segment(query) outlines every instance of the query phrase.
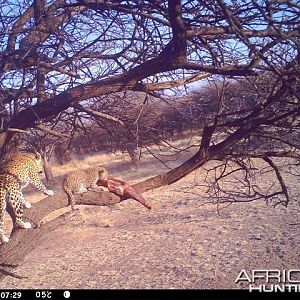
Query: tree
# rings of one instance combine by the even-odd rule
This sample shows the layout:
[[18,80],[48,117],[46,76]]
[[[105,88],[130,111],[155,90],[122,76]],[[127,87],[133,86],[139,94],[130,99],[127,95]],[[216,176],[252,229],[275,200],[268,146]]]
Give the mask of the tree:
[[[278,190],[273,192],[251,190],[252,199],[264,199],[287,205],[290,199],[287,186],[275,160],[278,156],[288,159],[291,168],[299,166],[299,145],[297,141],[299,133],[299,6],[297,2],[283,0],[245,1],[197,1],[177,0],[161,1],[83,0],[17,1],[1,1],[0,66],[1,82],[0,91],[2,130],[0,134],[0,146],[2,159],[13,150],[16,138],[32,127],[40,131],[42,126],[52,123],[63,116],[62,120],[74,135],[78,126],[71,122],[79,109],[85,109],[98,98],[123,91],[137,91],[162,97],[162,92],[169,89],[176,90],[207,78],[219,80],[213,102],[202,126],[202,139],[195,154],[182,165],[139,184],[137,188],[141,191],[175,182],[212,160],[221,161],[221,175],[215,178],[217,182],[233,171],[227,168],[229,163],[238,166],[236,171],[249,173],[251,169],[250,158],[260,158],[273,170],[278,182]],[[228,82],[239,79],[239,88],[245,95],[229,89]],[[105,115],[113,122],[119,119],[113,115]],[[220,185],[212,183],[212,187],[222,189]],[[243,201],[245,194],[235,196]]]

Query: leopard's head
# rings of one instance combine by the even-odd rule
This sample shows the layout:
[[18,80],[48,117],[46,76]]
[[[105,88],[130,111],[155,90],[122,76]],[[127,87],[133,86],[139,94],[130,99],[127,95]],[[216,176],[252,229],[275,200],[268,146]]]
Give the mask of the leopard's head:
[[35,152],[35,162],[36,168],[38,173],[42,174],[44,170],[44,164],[41,154],[37,152]]

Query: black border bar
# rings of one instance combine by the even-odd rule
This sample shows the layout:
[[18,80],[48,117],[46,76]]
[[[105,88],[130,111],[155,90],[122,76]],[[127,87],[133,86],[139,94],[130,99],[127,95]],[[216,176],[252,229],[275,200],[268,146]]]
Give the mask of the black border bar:
[[[122,300],[126,299],[135,300],[135,299],[142,300],[157,300],[155,299],[170,300],[180,299],[184,300],[229,299],[233,300],[236,299],[242,300],[251,299],[291,299],[295,298],[299,299],[300,292],[269,292],[261,293],[257,291],[251,292],[248,290],[179,290],[175,289],[169,290],[103,290],[96,290],[62,289],[56,290],[52,289],[26,290],[16,290],[0,289],[0,299],[7,299],[11,300],[15,299],[24,300],[50,300],[48,299],[57,300],[95,300],[114,300],[118,299]],[[65,291],[69,291],[70,297],[68,298],[64,297]],[[19,298],[19,292],[23,295]]]

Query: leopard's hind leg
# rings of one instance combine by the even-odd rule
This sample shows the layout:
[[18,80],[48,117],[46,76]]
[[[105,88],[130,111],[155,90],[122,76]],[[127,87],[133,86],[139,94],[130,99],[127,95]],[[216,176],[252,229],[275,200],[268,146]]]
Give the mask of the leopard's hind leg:
[[1,190],[0,193],[0,239],[1,243],[6,243],[9,241],[9,237],[7,237],[4,233],[4,218],[6,206],[6,192],[5,190]]
[[11,205],[14,211],[16,218],[16,225],[24,229],[29,229],[32,227],[30,222],[24,222],[23,219],[23,207],[25,199],[22,193],[19,189],[15,188],[11,188],[11,189],[7,191],[7,199]]
[[72,206],[71,207],[71,213],[74,214],[75,208],[75,201],[74,196],[72,191],[68,189],[66,189],[64,190],[68,197],[68,205]]
[[73,195],[72,188],[71,189],[68,181],[68,177],[67,177],[63,179],[62,185],[63,191],[67,194],[68,200],[68,205],[72,206],[71,207],[71,213],[73,216],[74,212],[75,203]]

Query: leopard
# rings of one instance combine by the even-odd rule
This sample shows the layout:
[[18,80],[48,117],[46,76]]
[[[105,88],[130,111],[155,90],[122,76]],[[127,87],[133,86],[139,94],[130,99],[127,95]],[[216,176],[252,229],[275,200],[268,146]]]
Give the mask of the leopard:
[[74,194],[81,194],[90,191],[100,190],[99,186],[96,184],[98,180],[108,180],[108,170],[102,166],[99,167],[96,167],[85,170],[77,170],[71,173],[64,178],[62,183],[63,191],[67,194],[69,203],[67,204],[71,206],[71,213],[74,213],[75,208],[75,204]]
[[49,196],[53,196],[54,191],[46,188],[39,178],[39,174],[43,173],[43,159],[39,153],[25,153],[19,152],[12,157],[8,163],[4,166],[0,172],[0,239],[1,243],[6,243],[9,241],[9,237],[4,234],[4,218],[7,202],[11,206],[15,216],[15,222],[14,226],[29,230],[32,227],[30,222],[23,222],[23,216],[24,208],[31,208],[31,204],[26,200],[23,194],[22,189],[26,187],[30,183],[38,190]]

